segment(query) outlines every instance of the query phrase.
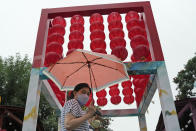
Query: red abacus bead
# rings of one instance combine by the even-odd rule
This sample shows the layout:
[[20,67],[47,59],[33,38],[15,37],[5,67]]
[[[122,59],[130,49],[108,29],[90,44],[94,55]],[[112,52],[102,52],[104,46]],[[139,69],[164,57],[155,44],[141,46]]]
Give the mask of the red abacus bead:
[[140,45],[136,47],[133,49],[133,55],[136,61],[137,60],[145,60],[149,57],[150,53],[149,48],[147,46],[143,45]]
[[121,84],[123,88],[127,87],[131,87],[132,86],[132,82],[129,80],[127,81],[125,81],[121,83]]
[[146,38],[147,37],[145,37],[142,35],[138,35],[134,36],[131,40],[130,45],[132,49],[133,49],[139,45],[144,45],[148,46],[148,42]]
[[48,36],[51,35],[51,30],[50,32],[51,28],[52,27],[49,27],[48,32]]
[[51,86],[51,87],[56,84],[51,80],[49,78],[48,82]]
[[64,36],[65,34],[65,30],[64,26],[63,26],[59,24],[55,24],[57,25],[52,25],[54,26],[50,27],[48,35],[50,35],[54,33],[58,33]]
[[118,88],[114,89],[111,89],[109,90],[109,94],[110,96],[119,95],[120,92]]
[[99,30],[95,30],[91,32],[90,37],[91,41],[95,39],[99,38],[103,40],[105,40],[105,35],[103,31]]
[[71,32],[69,36],[69,40],[77,39],[81,41],[85,40],[84,39],[84,37],[82,33],[78,31],[74,31],[72,32]]
[[149,79],[150,78],[141,78],[139,81],[140,86],[145,87],[147,86]]
[[118,37],[124,38],[124,33],[122,29],[118,28],[115,28],[111,30],[109,34],[110,41],[111,40],[115,38]]
[[48,37],[47,44],[51,43],[52,42],[57,42],[62,45],[64,42],[64,38],[61,34],[57,33],[54,33],[49,36]]
[[118,88],[118,84],[114,84],[116,85],[113,85],[108,88],[113,89],[114,89]]
[[66,22],[64,18],[60,16],[55,17],[52,21],[52,25],[58,25],[59,24],[63,26],[64,28],[66,26]]
[[80,24],[84,25],[84,18],[80,15],[74,15],[71,19],[71,24],[78,23],[82,23]]
[[136,61],[134,57],[132,53],[131,58],[132,63],[133,62],[137,62]]
[[126,40],[125,42],[124,38],[120,37],[119,37],[112,39],[110,42],[110,47],[112,51],[114,48],[119,46],[126,47]]
[[134,78],[132,82],[133,82],[133,85],[138,87],[139,85],[140,87],[140,81],[139,83],[140,79],[141,78]]
[[145,88],[137,87],[136,88],[135,86],[134,91],[137,96],[143,96],[143,94],[145,90]]
[[128,36],[131,40],[134,36],[138,35],[142,35],[146,37],[146,33],[144,29],[138,26],[134,26],[136,27],[131,28],[128,33]]
[[104,88],[103,90],[96,92],[96,96],[99,97],[104,97],[108,94],[107,93]]
[[110,13],[107,19],[108,23],[110,23],[112,21],[121,21],[121,19],[122,19],[120,14],[117,12],[113,12],[111,13]]
[[106,48],[106,44],[104,40],[99,38],[92,40],[90,46],[91,50],[95,50],[97,48],[101,48],[105,50]]
[[147,86],[149,79],[150,78],[137,78],[133,80],[133,83],[135,87],[141,88],[145,88]]
[[136,26],[140,26],[141,28],[141,24],[139,20],[137,19],[132,19],[128,21],[126,27],[127,25],[127,29],[128,31],[132,28]]
[[151,55],[149,55],[149,57],[145,60],[148,61],[152,61]]
[[62,94],[63,93],[59,91],[58,94],[55,94],[59,96],[56,98],[58,98],[60,103],[62,104],[60,105],[64,105],[64,98]]
[[59,93],[58,87],[53,83],[50,84],[52,89],[55,94]]
[[73,48],[73,49],[68,50],[66,56],[67,56],[73,52],[75,50],[77,50]]
[[123,95],[132,95],[133,91],[134,90],[130,87],[126,87],[125,89],[124,87],[122,91]]
[[81,40],[73,39],[74,40],[70,40],[68,44],[68,48],[69,50],[72,49],[83,49],[83,44]]
[[79,23],[75,23],[71,25],[70,28],[70,32],[77,31],[82,32],[80,33],[84,33],[84,28],[83,24]]
[[111,103],[116,105],[120,103],[121,101],[121,97],[119,96],[112,96],[110,100],[111,100]]
[[149,58],[138,60],[134,60],[136,59],[132,56],[134,55],[131,56],[131,61],[134,62],[145,62],[152,61],[151,56],[147,57]]
[[103,98],[102,103],[103,101],[103,105],[104,107],[107,103],[107,99],[105,98]]
[[126,15],[125,18],[126,23],[127,22],[132,19],[139,19],[139,16],[137,12],[133,11],[129,11]]
[[104,50],[106,49],[101,48],[97,48],[91,51],[99,53],[107,54],[108,53]]
[[135,79],[148,78],[151,76],[149,75],[133,75],[132,77]]
[[63,91],[65,92],[60,91],[61,96],[64,101],[65,99],[65,93],[67,92]]
[[105,97],[101,97],[97,99],[97,104],[100,106],[105,106],[107,103],[107,99]]
[[145,29],[145,24],[143,20],[140,21],[140,26]]
[[89,95],[89,99],[85,105],[86,106],[88,107],[93,100],[92,93]]
[[136,96],[135,100],[136,100],[137,105],[138,107],[140,103],[142,99],[142,97],[141,96]]
[[131,95],[132,96],[128,95],[124,97],[123,100],[125,104],[132,104],[134,101],[134,97]]
[[71,96],[72,92],[73,91],[67,91],[67,96]]
[[48,44],[46,48],[46,53],[49,52],[57,52],[58,54],[62,54],[63,53],[63,49],[62,45],[57,42],[52,42]]
[[60,92],[56,93],[56,96],[60,102],[62,100],[61,95],[58,93]]
[[121,59],[121,61],[123,61],[127,58],[128,54],[127,49],[126,48],[122,46],[117,46],[119,47],[115,47],[112,51],[111,54],[116,56],[117,57]]
[[48,65],[54,64],[63,57],[62,56],[62,55],[59,54],[55,52],[48,52],[45,57],[45,60]]
[[91,15],[90,18],[90,24],[94,23],[95,22],[99,22],[103,23],[103,16],[102,15],[98,13],[95,13]]
[[109,31],[110,31],[114,28],[118,28],[123,29],[123,27],[122,22],[118,20],[119,21],[111,21],[108,26]]
[[104,31],[104,27],[103,23],[99,22],[93,22],[90,26],[90,32],[94,31],[95,30],[99,30]]

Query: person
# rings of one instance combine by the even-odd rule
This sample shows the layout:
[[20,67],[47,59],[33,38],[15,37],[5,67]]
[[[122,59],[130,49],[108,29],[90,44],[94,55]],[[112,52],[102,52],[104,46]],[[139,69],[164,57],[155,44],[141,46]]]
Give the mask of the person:
[[81,83],[77,85],[76,85],[70,96],[70,100],[69,100],[65,103],[63,108],[61,112],[61,131],[89,131],[89,127],[88,120],[92,118],[95,113],[96,110],[92,102],[90,104],[87,111],[82,110],[82,106],[84,106],[87,102],[88,101],[91,90],[88,84],[86,83]]

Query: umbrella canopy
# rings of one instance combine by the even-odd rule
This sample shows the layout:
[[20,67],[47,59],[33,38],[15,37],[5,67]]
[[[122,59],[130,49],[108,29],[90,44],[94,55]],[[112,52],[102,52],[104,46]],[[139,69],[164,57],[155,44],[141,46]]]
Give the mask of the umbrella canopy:
[[75,86],[79,83],[88,83],[94,91],[99,91],[107,87],[115,84],[129,79],[126,68],[122,61],[121,61],[116,57],[112,55],[109,55],[98,53],[77,49],[63,59],[62,59],[55,64],[48,67],[47,69],[43,70],[43,74],[50,78],[60,89],[61,90],[73,90]]

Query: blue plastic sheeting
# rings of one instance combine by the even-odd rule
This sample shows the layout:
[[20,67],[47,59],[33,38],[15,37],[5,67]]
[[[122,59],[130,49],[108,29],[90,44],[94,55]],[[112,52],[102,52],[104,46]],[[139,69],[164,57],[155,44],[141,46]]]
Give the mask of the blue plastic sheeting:
[[157,68],[163,65],[164,65],[164,61],[155,61],[151,62],[145,62],[129,63],[125,63],[125,64],[127,68],[128,74],[131,75],[137,75],[152,74],[156,74],[157,70]]

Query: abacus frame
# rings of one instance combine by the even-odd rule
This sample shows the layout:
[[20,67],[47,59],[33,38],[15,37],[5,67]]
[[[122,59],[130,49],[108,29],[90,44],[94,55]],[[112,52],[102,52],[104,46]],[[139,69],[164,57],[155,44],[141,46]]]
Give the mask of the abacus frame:
[[[58,111],[60,111],[62,107],[51,88],[47,80],[43,79],[42,69],[44,66],[44,60],[45,56],[46,44],[47,37],[50,19],[51,19],[57,16],[67,17],[71,17],[76,14],[84,16],[89,16],[94,13],[100,13],[101,15],[105,15],[115,11],[121,14],[129,12],[131,10],[139,13],[143,13],[148,42],[153,62],[126,63],[128,73],[133,75],[142,74],[151,74],[149,82],[139,106],[135,109],[106,110],[102,111],[103,115],[113,117],[133,116],[137,116],[139,120],[140,131],[147,131],[147,127],[146,123],[145,114],[152,99],[157,88],[158,88],[159,92],[160,100],[166,131],[180,131],[179,122],[177,116],[176,109],[174,103],[169,81],[159,38],[156,27],[151,7],[150,2],[146,1],[144,2],[139,2],[119,3],[113,4],[93,5],[72,7],[68,7],[47,9],[42,9],[38,31],[37,36],[32,67],[29,85],[27,98],[24,117],[23,124],[23,131],[36,131],[37,118],[38,114],[39,104],[41,89],[51,106],[53,106]],[[60,124],[58,128],[60,131]]]

